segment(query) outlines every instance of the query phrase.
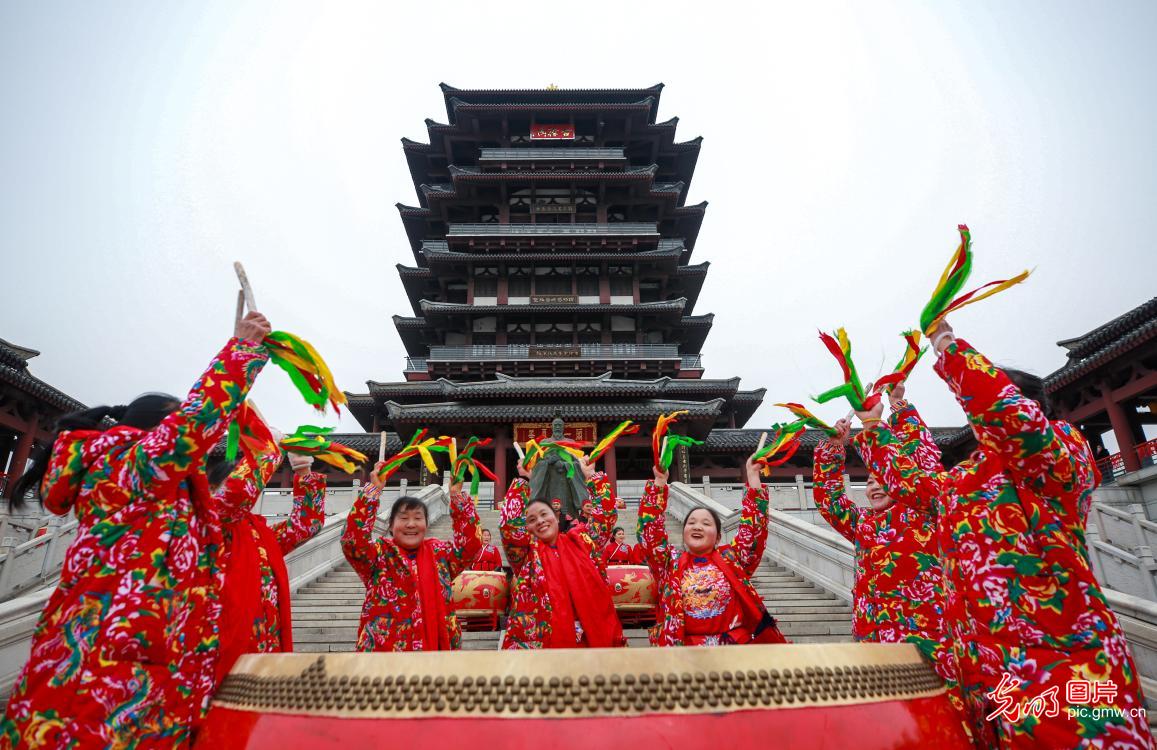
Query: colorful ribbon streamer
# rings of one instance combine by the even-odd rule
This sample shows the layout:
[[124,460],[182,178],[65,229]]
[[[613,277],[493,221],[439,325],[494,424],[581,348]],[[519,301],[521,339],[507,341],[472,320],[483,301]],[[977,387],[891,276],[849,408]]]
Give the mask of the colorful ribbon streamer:
[[775,406],[781,407],[789,410],[806,426],[822,430],[829,436],[836,434],[835,429],[809,411],[807,408],[800,404],[792,402],[776,403]]
[[482,439],[475,437],[470,437],[463,450],[452,462],[456,482],[463,481],[467,472],[471,477],[470,495],[476,498],[478,495],[481,478],[485,477],[497,485],[498,478],[491,470],[474,457],[474,451],[479,447],[483,447],[492,443],[490,438]]
[[765,476],[769,476],[772,468],[782,465],[792,458],[799,447],[806,423],[803,418],[788,424],[777,424],[772,426],[771,436],[762,449],[758,450],[752,458],[752,462],[761,466],[761,473]]
[[256,454],[262,451],[266,446],[276,442],[271,431],[256,409],[246,400],[242,404],[234,418],[228,426],[226,441],[226,460],[231,462],[236,459],[243,441],[248,454]]
[[346,395],[337,387],[330,369],[312,345],[295,335],[280,331],[274,331],[266,335],[264,342],[271,360],[286,372],[307,403],[324,413],[327,403],[333,407],[336,413],[340,413],[339,405],[347,403]]
[[703,441],[686,436],[674,434],[668,434],[665,438],[661,452],[659,463],[660,468],[664,471],[669,471],[670,466],[673,462],[676,449],[681,446],[689,447],[696,445],[702,445]]
[[904,382],[910,375],[919,361],[927,350],[927,347],[920,347],[921,335],[918,331],[909,330],[901,334],[906,343],[905,352],[893,372],[878,379],[872,389],[872,395],[889,393],[897,384]]
[[1028,278],[1030,272],[1026,270],[1009,279],[990,282],[961,296],[957,296],[969,277],[972,269],[973,258],[970,232],[967,226],[962,224],[958,226],[961,242],[943,273],[929,300],[923,308],[920,318],[921,329],[927,337],[947,315],[969,305],[987,298],[1018,284]]
[[879,394],[866,395],[852,358],[852,348],[845,329],[841,327],[836,331],[834,336],[821,331],[820,338],[828,350],[836,359],[841,368],[844,382],[840,385],[826,391],[812,399],[821,404],[843,396],[856,411],[868,411],[880,400]]
[[616,427],[603,438],[590,453],[587,458],[589,463],[593,464],[609,450],[618,438],[624,435],[637,434],[640,430],[640,426],[630,420],[626,420]]
[[357,464],[367,462],[367,457],[358,451],[325,437],[335,429],[308,425],[298,426],[296,431],[282,440],[280,446],[287,452],[310,456],[352,475],[357,469]]
[[662,459],[664,452],[663,441],[668,435],[671,425],[676,422],[681,415],[689,414],[689,410],[680,410],[667,415],[660,415],[657,420],[656,425],[652,433],[652,449],[655,466],[661,469],[666,470],[662,463]]
[[416,431],[402,451],[386,462],[379,472],[379,477],[386,480],[411,458],[415,456],[419,456],[430,473],[437,474],[437,465],[433,458],[433,453],[449,453],[454,439],[445,436],[437,438],[427,437],[428,429],[423,428]]

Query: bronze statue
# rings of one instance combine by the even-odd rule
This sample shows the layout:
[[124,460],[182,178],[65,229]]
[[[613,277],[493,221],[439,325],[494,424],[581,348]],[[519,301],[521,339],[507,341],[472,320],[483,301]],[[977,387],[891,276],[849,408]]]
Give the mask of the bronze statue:
[[[557,451],[551,450],[546,453],[535,465],[531,472],[530,485],[530,500],[544,500],[548,502],[557,499],[561,502],[561,514],[577,520],[580,516],[583,504],[590,498],[583,475],[576,463],[573,467],[573,476],[568,476],[569,463],[559,455]],[[552,437],[540,441],[540,445],[548,445],[564,439],[564,422],[561,417],[556,417],[552,423]]]

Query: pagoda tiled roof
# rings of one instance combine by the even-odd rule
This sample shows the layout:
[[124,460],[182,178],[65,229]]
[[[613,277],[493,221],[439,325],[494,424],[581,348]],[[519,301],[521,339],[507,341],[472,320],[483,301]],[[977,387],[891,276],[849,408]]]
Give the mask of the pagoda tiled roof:
[[439,397],[455,401],[531,396],[555,396],[567,398],[652,398],[664,396],[718,395],[730,397],[741,393],[745,395],[758,394],[762,399],[763,389],[756,391],[737,391],[741,378],[719,379],[685,379],[665,377],[653,379],[630,379],[614,378],[610,372],[596,376],[586,377],[518,377],[497,373],[493,379],[473,382],[459,382],[444,378],[432,381],[383,383],[367,380],[369,398],[416,398]]
[[[691,447],[691,452],[704,453],[736,453],[751,454],[758,446],[761,434],[770,430],[769,428],[745,428],[739,429],[719,428],[713,429],[706,439],[704,445]],[[936,427],[930,429],[935,443],[942,448],[955,447],[965,442],[973,436],[969,427]],[[807,429],[801,437],[800,448],[810,452],[826,438],[825,432],[817,429]],[[859,430],[853,430],[854,435]]]
[[[356,432],[354,433],[329,433],[326,437],[332,441],[356,450],[366,455],[368,459],[367,464],[372,463],[376,458],[380,443],[380,432]],[[386,451],[388,457],[401,451],[406,443],[394,432],[387,432]],[[214,458],[223,458],[226,451],[226,442],[223,438],[211,449],[209,455]]]
[[504,312],[631,312],[680,313],[688,303],[685,297],[674,300],[653,302],[622,304],[582,304],[578,303],[538,304],[474,305],[467,304],[438,302],[421,299],[420,308],[427,316],[435,314],[484,314]]
[[483,103],[556,103],[560,102],[591,103],[625,103],[645,99],[653,100],[654,108],[650,118],[653,122],[664,85],[660,83],[643,89],[557,89],[461,89],[445,83],[439,83],[445,102],[447,117],[454,119],[454,102]]
[[385,403],[389,418],[395,422],[431,422],[452,421],[456,423],[472,423],[502,421],[545,421],[561,415],[564,420],[621,420],[625,419],[648,420],[678,410],[685,410],[689,413],[680,418],[685,421],[714,420],[719,416],[726,403],[723,398],[702,402],[652,399],[626,402],[527,404],[499,404],[489,405],[458,402],[430,403],[405,405],[390,401]]
[[[591,251],[562,249],[542,252],[511,252],[491,253],[458,251],[450,250],[447,242],[443,240],[427,240],[422,243],[421,253],[430,262],[460,262],[505,261],[525,262],[538,261],[554,261],[570,259],[579,260],[613,260],[627,257],[633,260],[648,260],[673,259],[677,261],[685,251],[684,243],[679,239],[660,239],[656,249],[640,250]],[[705,267],[708,263],[698,264]]]
[[1060,341],[1058,345],[1068,349],[1068,362],[1045,379],[1046,389],[1052,393],[1109,361],[1157,337],[1157,296],[1114,319],[1081,336]]
[[39,351],[15,345],[0,339],[0,382],[6,383],[65,413],[86,409],[85,405],[31,374],[28,369],[28,361],[39,355]]
[[459,167],[451,165],[449,169],[452,181],[451,185],[441,183],[418,185],[423,197],[427,199],[452,200],[462,196],[462,192],[458,188],[458,184],[474,182],[488,184],[499,182],[519,182],[528,181],[538,183],[563,182],[568,184],[585,182],[610,183],[635,182],[649,184],[649,194],[677,201],[683,193],[684,186],[683,182],[653,182],[658,168],[656,164],[646,167],[630,167],[619,170],[525,170],[483,171],[474,167]]
[[510,224],[488,223],[453,223],[448,226],[447,238],[480,236],[493,237],[509,236],[513,237],[536,236],[550,237],[625,236],[651,237],[659,234],[657,224],[648,222],[611,222],[607,223],[561,224]]

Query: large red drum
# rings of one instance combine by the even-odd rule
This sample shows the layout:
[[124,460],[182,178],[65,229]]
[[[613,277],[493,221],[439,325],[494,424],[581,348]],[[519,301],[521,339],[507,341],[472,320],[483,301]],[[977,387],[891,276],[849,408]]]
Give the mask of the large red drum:
[[506,611],[509,587],[506,575],[503,571],[483,571],[465,570],[454,580],[452,586],[452,599],[455,613],[467,628],[474,624],[479,624],[489,628],[497,627],[498,618]]
[[195,747],[287,750],[414,747],[607,750],[664,747],[709,747],[713,750],[764,749],[855,748],[859,750],[948,750],[971,747],[939,677],[910,644],[803,644],[708,648],[606,649],[337,654],[264,654],[243,656],[223,684],[196,739]]
[[617,611],[624,613],[652,612],[657,604],[657,591],[654,579],[649,567],[644,565],[608,565],[607,569],[608,581],[611,588],[613,602]]

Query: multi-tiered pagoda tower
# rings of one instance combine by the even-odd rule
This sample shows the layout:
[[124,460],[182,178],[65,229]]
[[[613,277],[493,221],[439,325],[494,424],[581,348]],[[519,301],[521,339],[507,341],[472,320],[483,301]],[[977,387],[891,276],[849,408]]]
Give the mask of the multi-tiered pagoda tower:
[[[686,408],[682,429],[703,439],[715,428],[741,428],[762,401],[764,390],[740,391],[739,378],[705,379],[701,352],[714,316],[694,309],[710,263],[691,261],[707,203],[686,204],[701,139],[676,142],[677,119],[656,122],[662,85],[637,90],[462,90],[443,84],[448,124],[427,120],[429,144],[402,139],[420,205],[397,205],[413,251],[414,265],[397,265],[414,314],[393,319],[407,352],[403,382],[368,382],[369,394],[351,395],[351,410],[366,430],[406,434],[423,425],[438,433],[494,437],[492,460],[503,482],[514,469],[511,442],[543,433],[556,413],[566,420],[569,435],[594,441],[623,419],[635,419],[648,431],[659,414]],[[623,439],[604,465],[613,478],[649,477],[650,456],[646,434]],[[684,475],[690,470],[686,455],[679,466]]]

